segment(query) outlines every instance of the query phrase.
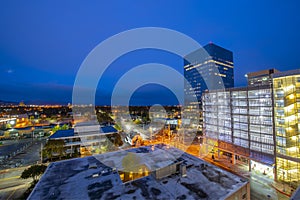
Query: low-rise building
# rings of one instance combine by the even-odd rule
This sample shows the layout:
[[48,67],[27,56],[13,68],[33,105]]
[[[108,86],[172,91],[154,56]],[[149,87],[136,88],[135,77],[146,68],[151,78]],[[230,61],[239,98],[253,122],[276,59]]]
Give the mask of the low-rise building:
[[250,200],[250,185],[248,180],[228,172],[175,148],[160,144],[153,146],[145,146],[137,148],[113,152],[87,157],[51,163],[32,192],[28,199],[216,199],[232,199]]
[[63,130],[59,130],[49,137],[49,140],[63,140],[66,148],[66,153],[74,153],[74,151],[80,152],[81,155],[91,155],[95,153],[100,153],[103,146],[108,146],[108,144],[116,145],[115,142],[118,136],[118,131],[114,127],[110,126],[106,126],[102,127],[98,125],[84,123],[86,124],[81,124],[73,129]]

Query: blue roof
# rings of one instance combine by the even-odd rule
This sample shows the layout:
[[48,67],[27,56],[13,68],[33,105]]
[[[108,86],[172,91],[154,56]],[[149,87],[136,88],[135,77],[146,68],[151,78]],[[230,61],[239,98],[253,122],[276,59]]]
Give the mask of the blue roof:
[[116,130],[118,129],[116,129],[112,126],[106,126],[104,127],[100,127],[100,132],[105,133],[119,132]]
[[[49,137],[49,139],[54,139],[64,137],[70,137],[74,136],[74,129],[69,129],[67,130],[59,130],[54,133],[54,134]],[[103,126],[105,127],[100,127],[100,133],[116,133],[119,131],[112,126]]]
[[[54,134],[49,137],[49,139],[55,139],[63,137],[70,137],[74,136],[74,129],[69,129],[67,130],[59,130],[54,133]],[[114,133],[118,132],[117,129],[116,129],[112,126],[107,126],[103,127],[100,127],[100,133]]]
[[69,129],[67,130],[59,130],[54,133],[54,134],[49,137],[49,139],[52,139],[64,137],[69,137],[74,136],[74,129]]

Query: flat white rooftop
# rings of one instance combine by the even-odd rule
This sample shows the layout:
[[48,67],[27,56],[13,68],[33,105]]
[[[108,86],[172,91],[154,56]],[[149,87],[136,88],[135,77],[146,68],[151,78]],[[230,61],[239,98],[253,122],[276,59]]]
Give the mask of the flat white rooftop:
[[[51,163],[31,194],[29,198],[33,200],[38,199],[214,199],[224,199],[247,184],[247,180],[223,170],[198,158],[183,152],[181,150],[161,144],[153,146],[146,146],[127,150],[107,153],[94,156]],[[186,176],[182,177],[179,173],[172,174],[164,178],[158,179],[151,175],[139,179],[124,183],[121,180],[118,171],[123,169],[122,160],[130,151],[136,154],[139,158],[140,163],[146,165],[151,172],[179,161],[186,166]]]

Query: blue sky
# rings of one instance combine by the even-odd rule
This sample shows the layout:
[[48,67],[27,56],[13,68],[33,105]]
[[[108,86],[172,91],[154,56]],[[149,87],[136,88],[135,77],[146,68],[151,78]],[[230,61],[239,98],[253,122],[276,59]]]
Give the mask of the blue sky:
[[[102,41],[120,32],[134,28],[151,26],[169,28],[184,33],[204,45],[211,41],[234,52],[235,78],[236,87],[246,85],[244,74],[248,72],[269,68],[276,68],[282,71],[299,68],[300,58],[299,54],[300,40],[300,16],[297,11],[300,6],[300,1],[255,1],[221,1],[108,1],[46,1],[0,1],[0,100],[21,101],[39,103],[66,103],[71,102],[73,84],[80,65],[91,50]],[[153,62],[166,64],[183,73],[182,59],[175,55],[165,52],[154,50],[141,50],[122,56],[113,63],[99,82],[96,103],[101,104],[109,104],[112,91],[117,80],[125,73],[133,67],[144,63]],[[132,99],[132,104],[151,104],[155,103],[170,104],[176,104],[177,100],[168,89],[157,85],[146,85],[137,90]]]

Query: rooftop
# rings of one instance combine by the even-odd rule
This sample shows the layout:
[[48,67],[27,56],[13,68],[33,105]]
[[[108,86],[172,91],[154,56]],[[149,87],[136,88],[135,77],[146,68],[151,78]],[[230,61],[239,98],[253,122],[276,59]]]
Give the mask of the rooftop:
[[100,127],[100,132],[102,133],[106,133],[117,132],[119,131],[112,126],[102,126],[104,127]]
[[[183,152],[178,149],[161,144],[153,146],[147,146],[121,151],[107,153],[94,156],[51,163],[28,199],[178,199],[224,199],[247,184],[247,180],[223,170],[198,158]],[[130,152],[135,154],[142,165],[146,165],[151,172],[150,175],[131,181],[123,183],[120,177],[119,172],[124,169],[124,163],[123,158],[130,154]],[[170,165],[177,162],[183,163],[186,167],[186,176],[175,173],[159,179],[152,175],[156,170]]]
[[290,200],[296,200],[300,199],[300,185],[291,197]]
[[[55,139],[69,137],[73,137],[75,135],[74,130],[75,129],[70,129],[66,130],[59,130],[54,133],[54,134],[49,137],[49,139]],[[103,126],[105,127],[100,127],[99,133],[115,133],[119,131],[117,130],[112,126]]]
[[57,131],[49,137],[49,139],[53,139],[65,137],[69,137],[74,136],[74,129],[71,129],[67,130],[59,130]]
[[290,70],[274,74],[273,77],[274,78],[279,78],[287,76],[299,75],[300,73],[300,69],[296,69],[294,70]]
[[276,69],[264,69],[266,70],[262,70],[253,72],[247,73],[247,78],[259,77],[262,76],[269,75],[281,72]]

